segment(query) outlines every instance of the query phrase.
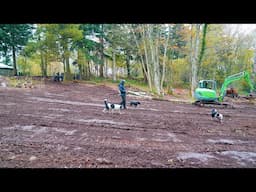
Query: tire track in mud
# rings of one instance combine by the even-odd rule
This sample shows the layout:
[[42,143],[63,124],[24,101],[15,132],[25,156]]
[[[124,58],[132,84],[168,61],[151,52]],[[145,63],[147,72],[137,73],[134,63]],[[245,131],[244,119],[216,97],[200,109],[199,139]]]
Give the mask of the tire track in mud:
[[[1,157],[0,165],[24,167],[31,167],[35,166],[42,167],[98,167],[216,167],[256,167],[254,163],[255,159],[255,134],[254,127],[255,109],[243,107],[236,109],[219,109],[224,115],[224,125],[211,121],[210,112],[211,108],[201,108],[187,104],[179,104],[163,101],[143,100],[142,105],[136,108],[129,108],[121,114],[102,113],[104,96],[115,92],[103,86],[99,87],[92,86],[88,87],[79,85],[73,86],[62,85],[58,86],[52,85],[49,89],[46,87],[47,92],[36,90],[32,92],[21,93],[25,90],[6,92],[0,104],[5,109],[1,111],[0,118]],[[14,129],[4,129],[8,125],[12,126],[19,125]],[[16,153],[24,156],[13,157]],[[233,130],[240,129],[241,133]],[[113,100],[120,100],[117,96]],[[247,161],[245,157],[252,160]],[[14,158],[9,160],[5,158]]]
[[[171,110],[155,109],[150,106],[147,108],[139,107],[135,109],[137,110],[148,111],[152,111],[164,113],[169,114],[173,113],[177,114],[195,115],[199,115],[210,116],[210,110],[206,112],[200,112],[194,108],[191,108],[194,110],[189,111],[175,110]],[[91,106],[104,108],[104,105],[102,101],[102,104],[93,103],[89,103],[73,101],[67,101],[55,99],[39,97],[30,97],[30,99],[43,102],[57,103],[73,105],[84,106]],[[236,113],[232,113],[228,112],[229,113],[223,113],[224,117],[230,117],[249,118],[255,118],[256,116],[256,115],[248,115],[250,114],[242,115],[241,114],[237,115]],[[27,100],[28,101],[30,102],[31,101]]]

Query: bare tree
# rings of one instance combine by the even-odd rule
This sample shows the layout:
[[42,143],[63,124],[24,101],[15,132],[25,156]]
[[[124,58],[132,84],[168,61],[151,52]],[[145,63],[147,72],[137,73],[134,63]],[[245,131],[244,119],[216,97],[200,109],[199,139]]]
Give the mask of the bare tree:
[[113,60],[112,63],[112,75],[113,81],[116,81],[116,57],[115,50],[113,50],[112,55]]
[[[191,56],[191,74],[192,72],[191,81],[191,95],[193,95],[195,89],[197,84],[197,80],[198,60],[199,51],[200,39],[200,30],[201,24],[192,24],[191,31],[191,48],[190,52]],[[195,26],[195,35],[193,38],[193,29]]]
[[162,73],[161,86],[161,90],[163,90],[163,85],[165,78],[166,65],[166,61],[167,49],[169,40],[170,32],[170,26],[168,26],[168,33],[166,38],[164,42],[165,43],[164,46],[164,53],[163,62]]

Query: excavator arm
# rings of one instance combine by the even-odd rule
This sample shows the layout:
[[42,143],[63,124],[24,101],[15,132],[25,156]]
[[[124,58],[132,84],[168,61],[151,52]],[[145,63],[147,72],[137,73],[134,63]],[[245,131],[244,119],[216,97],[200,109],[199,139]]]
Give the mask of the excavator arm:
[[250,88],[250,92],[254,91],[253,90],[253,85],[251,81],[249,73],[245,71],[238,73],[230,76],[225,79],[223,84],[222,85],[220,92],[219,101],[221,101],[222,102],[224,98],[226,90],[229,84],[233,82],[238,80],[243,79],[249,84]]

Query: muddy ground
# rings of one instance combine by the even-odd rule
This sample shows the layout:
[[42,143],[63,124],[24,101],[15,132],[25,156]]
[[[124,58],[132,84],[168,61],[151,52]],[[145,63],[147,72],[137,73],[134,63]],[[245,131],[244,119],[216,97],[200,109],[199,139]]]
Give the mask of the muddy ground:
[[128,106],[128,110],[122,110],[121,114],[117,113],[103,113],[103,99],[107,98],[114,102],[121,102],[116,88],[99,85],[76,83],[60,83],[46,82],[31,89],[3,87],[0,88],[0,168],[119,168],[185,168],[189,167],[202,168],[256,168],[256,105],[249,103],[234,103],[234,108],[215,107],[224,115],[224,121],[221,125],[217,120],[212,120],[210,114],[212,106],[200,107],[187,103],[153,100],[149,98],[144,98],[127,95],[127,103],[131,100],[139,100],[142,104],[136,108]]

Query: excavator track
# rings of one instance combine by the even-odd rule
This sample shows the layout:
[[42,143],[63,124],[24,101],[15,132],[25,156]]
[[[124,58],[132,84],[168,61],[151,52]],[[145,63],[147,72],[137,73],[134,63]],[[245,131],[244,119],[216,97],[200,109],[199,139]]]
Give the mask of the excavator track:
[[206,105],[217,105],[225,107],[225,108],[229,107],[234,108],[232,104],[225,102],[211,101],[196,101],[191,104],[193,104],[197,106],[202,107]]

